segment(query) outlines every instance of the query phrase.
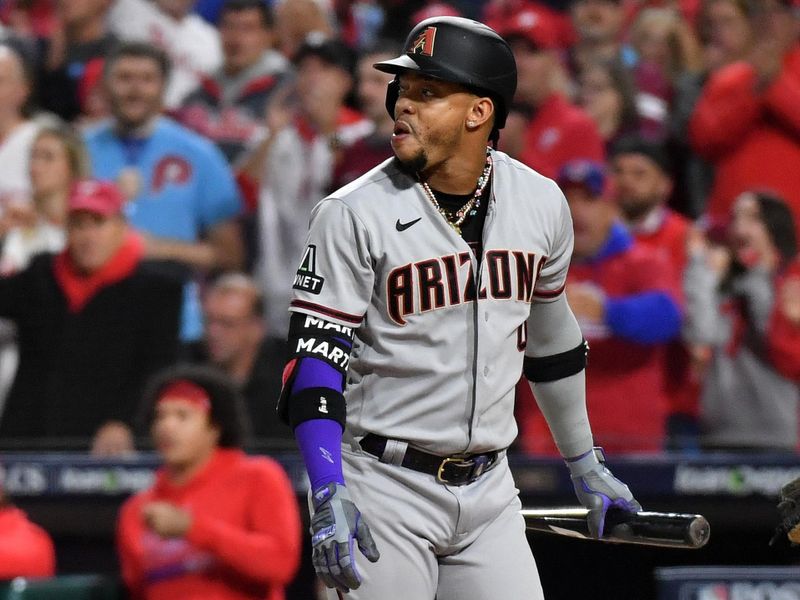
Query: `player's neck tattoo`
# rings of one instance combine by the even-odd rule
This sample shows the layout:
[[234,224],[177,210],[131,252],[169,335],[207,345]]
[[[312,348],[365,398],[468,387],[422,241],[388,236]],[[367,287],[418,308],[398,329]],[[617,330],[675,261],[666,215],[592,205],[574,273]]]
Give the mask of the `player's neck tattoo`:
[[477,181],[476,188],[471,198],[459,209],[453,214],[441,207],[434,193],[426,181],[421,181],[421,184],[427,196],[435,208],[452,228],[461,236],[461,226],[468,216],[474,215],[481,204],[481,198],[492,172],[493,163],[489,147],[487,147],[485,165],[482,173]]

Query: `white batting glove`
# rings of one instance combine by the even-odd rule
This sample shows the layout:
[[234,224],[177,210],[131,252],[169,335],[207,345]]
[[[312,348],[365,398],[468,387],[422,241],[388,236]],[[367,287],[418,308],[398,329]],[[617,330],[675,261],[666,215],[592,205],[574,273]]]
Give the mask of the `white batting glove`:
[[347,488],[343,485],[336,483],[330,483],[313,491],[312,500],[314,511],[310,526],[312,537],[312,562],[317,573],[327,587],[338,589],[346,593],[361,586],[361,578],[356,568],[355,555],[355,545],[372,562],[376,562],[380,555],[367,525],[360,512],[350,498]]
[[606,513],[611,507],[630,512],[636,512],[642,510],[641,505],[634,498],[628,487],[614,476],[604,464],[604,456],[601,448],[595,448],[581,456],[565,459],[570,472],[576,494],[582,505],[588,509],[587,522],[590,533],[595,538],[603,537]]

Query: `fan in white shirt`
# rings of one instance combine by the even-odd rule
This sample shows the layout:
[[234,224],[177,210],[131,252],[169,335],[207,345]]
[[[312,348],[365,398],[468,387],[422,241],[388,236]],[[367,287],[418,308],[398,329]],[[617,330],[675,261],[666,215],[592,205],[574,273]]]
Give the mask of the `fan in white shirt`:
[[170,109],[179,107],[186,95],[198,86],[201,76],[210,74],[219,68],[222,62],[222,53],[217,30],[191,11],[194,1],[188,0],[116,0],[109,16],[110,29],[121,39],[143,41],[154,44],[167,52],[172,64],[172,71],[165,98],[165,106]]

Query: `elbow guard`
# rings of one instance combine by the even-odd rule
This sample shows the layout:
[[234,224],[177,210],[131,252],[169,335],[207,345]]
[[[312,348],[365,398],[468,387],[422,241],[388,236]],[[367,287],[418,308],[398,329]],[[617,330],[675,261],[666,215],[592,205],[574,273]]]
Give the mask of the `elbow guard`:
[[283,384],[278,404],[278,412],[281,419],[293,428],[307,420],[322,418],[335,420],[344,428],[346,416],[346,407],[343,391],[354,334],[352,329],[317,317],[296,313],[291,316],[289,339],[289,359],[283,373]]
[[549,382],[559,380],[576,374],[585,369],[589,348],[587,340],[583,340],[579,345],[572,349],[561,353],[543,357],[524,357],[523,371],[526,378],[532,382]]

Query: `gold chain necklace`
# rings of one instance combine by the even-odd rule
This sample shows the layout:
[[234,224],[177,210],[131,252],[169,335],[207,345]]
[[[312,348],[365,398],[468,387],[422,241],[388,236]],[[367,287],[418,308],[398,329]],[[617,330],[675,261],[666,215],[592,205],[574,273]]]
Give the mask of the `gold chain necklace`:
[[481,197],[488,182],[491,174],[493,163],[490,153],[490,149],[487,146],[486,155],[486,161],[485,166],[481,175],[478,179],[476,189],[471,198],[457,211],[453,214],[441,207],[427,182],[421,182],[423,188],[434,207],[443,217],[450,226],[455,230],[458,235],[461,235],[461,226],[471,212],[476,210],[480,207]]

